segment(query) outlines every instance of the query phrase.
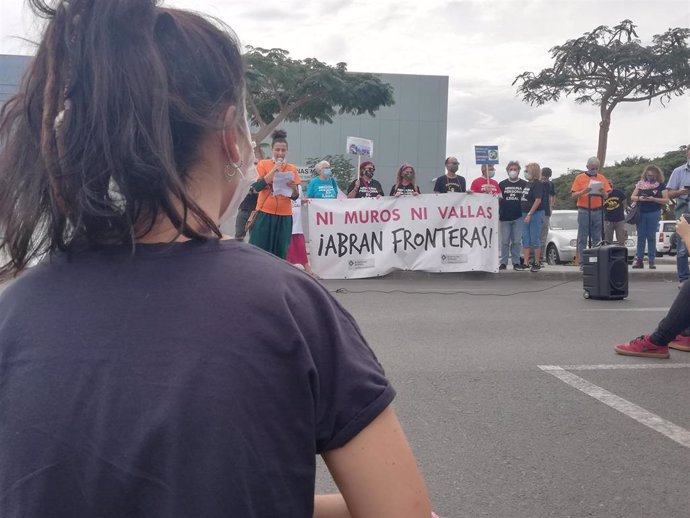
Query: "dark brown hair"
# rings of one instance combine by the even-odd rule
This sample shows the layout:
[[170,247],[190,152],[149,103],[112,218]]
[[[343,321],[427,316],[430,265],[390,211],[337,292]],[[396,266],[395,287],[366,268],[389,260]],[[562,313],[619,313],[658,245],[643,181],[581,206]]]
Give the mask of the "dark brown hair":
[[198,151],[202,140],[212,131],[220,131],[227,107],[237,106],[238,119],[244,119],[244,73],[238,42],[225,28],[194,13],[158,7],[156,0],[83,0],[57,1],[55,8],[40,0],[28,0],[36,13],[48,20],[37,54],[26,72],[20,90],[0,111],[0,254],[10,258],[0,263],[0,278],[20,272],[31,259],[57,249],[72,250],[117,244],[130,244],[150,230],[160,214],[168,217],[182,235],[199,240],[221,234],[213,220],[188,196],[186,185],[190,168],[199,160]]
[[277,129],[272,132],[271,136],[272,138],[272,142],[271,147],[273,148],[274,147],[276,143],[285,143],[287,147],[288,146],[287,139],[287,132],[281,129]]

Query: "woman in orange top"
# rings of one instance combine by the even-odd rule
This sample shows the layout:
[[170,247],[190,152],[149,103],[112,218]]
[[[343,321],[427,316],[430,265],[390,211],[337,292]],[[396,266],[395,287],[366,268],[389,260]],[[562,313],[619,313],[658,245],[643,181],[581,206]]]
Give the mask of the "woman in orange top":
[[[284,130],[275,130],[272,134],[272,159],[261,160],[257,165],[259,180],[252,185],[259,194],[257,205],[258,213],[248,242],[285,260],[292,235],[292,205],[291,200],[297,199],[299,195],[297,185],[301,183],[297,168],[293,165],[283,162],[288,151],[287,134]],[[273,187],[275,173],[292,172],[292,179],[287,182],[287,186],[292,189],[292,195],[274,194]]]

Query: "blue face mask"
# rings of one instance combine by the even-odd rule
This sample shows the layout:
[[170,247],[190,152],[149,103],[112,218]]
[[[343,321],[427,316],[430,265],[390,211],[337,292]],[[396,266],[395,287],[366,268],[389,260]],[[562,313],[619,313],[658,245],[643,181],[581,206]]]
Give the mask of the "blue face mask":
[[654,175],[646,175],[646,178],[647,182],[652,183],[656,181],[656,176]]
[[592,176],[596,176],[598,172],[598,170],[592,169],[587,171],[587,175]]
[[329,169],[324,169],[322,173],[325,177],[330,178],[332,175],[332,171],[329,167]]

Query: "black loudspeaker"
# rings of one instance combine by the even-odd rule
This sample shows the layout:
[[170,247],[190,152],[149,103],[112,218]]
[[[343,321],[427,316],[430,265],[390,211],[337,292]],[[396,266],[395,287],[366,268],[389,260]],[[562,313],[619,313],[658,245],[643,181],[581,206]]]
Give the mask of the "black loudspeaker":
[[628,278],[627,247],[607,244],[583,250],[583,285],[584,291],[583,296],[587,299],[619,300],[628,297]]

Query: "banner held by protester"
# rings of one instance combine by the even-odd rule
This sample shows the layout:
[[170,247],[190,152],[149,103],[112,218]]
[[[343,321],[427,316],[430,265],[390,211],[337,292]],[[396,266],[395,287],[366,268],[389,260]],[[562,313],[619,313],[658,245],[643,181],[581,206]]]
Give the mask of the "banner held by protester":
[[367,278],[385,275],[396,269],[435,272],[498,271],[498,200],[491,195],[458,193],[438,195],[434,194],[395,198],[334,200],[310,200],[308,216],[310,261],[314,272],[325,279]]

